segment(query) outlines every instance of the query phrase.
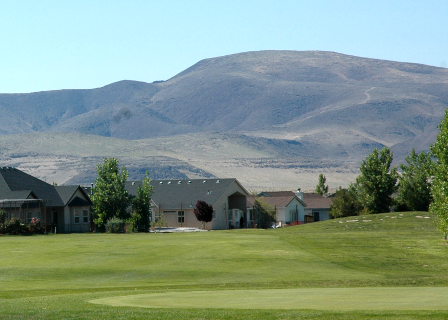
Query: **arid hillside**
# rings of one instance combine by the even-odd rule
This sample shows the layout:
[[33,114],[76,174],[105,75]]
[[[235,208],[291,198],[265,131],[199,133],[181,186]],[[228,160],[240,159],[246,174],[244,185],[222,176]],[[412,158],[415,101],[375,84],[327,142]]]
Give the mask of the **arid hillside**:
[[[19,94],[0,94],[0,129],[2,148],[0,163],[29,169],[37,176],[60,183],[88,183],[95,176],[95,164],[105,156],[120,156],[137,180],[148,168],[154,178],[177,178],[193,176],[235,176],[253,188],[293,188],[316,185],[319,172],[325,173],[333,187],[348,184],[356,176],[360,161],[375,147],[391,146],[397,161],[402,161],[411,149],[427,150],[435,138],[438,124],[448,106],[448,69],[416,64],[362,58],[330,52],[308,51],[262,51],[243,53],[203,60],[168,80],[154,83],[123,81],[92,90],[66,90]],[[96,139],[101,140],[101,147],[88,146]]]

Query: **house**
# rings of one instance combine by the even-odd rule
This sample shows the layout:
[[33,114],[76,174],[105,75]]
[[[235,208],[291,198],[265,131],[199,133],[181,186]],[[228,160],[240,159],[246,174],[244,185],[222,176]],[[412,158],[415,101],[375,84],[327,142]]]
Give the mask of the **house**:
[[303,223],[305,220],[305,209],[306,205],[302,198],[303,194],[297,194],[291,191],[277,191],[275,192],[262,192],[256,196],[250,196],[248,199],[248,212],[252,215],[254,203],[256,199],[262,198],[264,202],[274,208],[276,212],[276,221],[279,226],[286,225]]
[[[152,219],[158,219],[162,214],[167,223],[168,227],[193,227],[202,228],[202,223],[195,218],[194,209],[198,200],[201,200],[213,206],[213,218],[211,222],[205,224],[205,228],[211,230],[221,230],[240,226],[241,217],[247,221],[248,219],[246,212],[246,200],[248,193],[235,177],[226,179],[201,179],[179,180],[155,180],[150,182],[153,188],[152,203]],[[142,181],[127,181],[125,187],[129,194],[136,195],[138,187],[142,185]]]
[[303,193],[303,197],[304,201],[307,205],[305,212],[311,221],[321,221],[330,219],[330,208],[333,202],[333,197],[331,196],[322,195],[314,193]]
[[91,217],[90,210],[92,203],[84,190],[79,186],[55,186],[41,180],[15,168],[9,167],[0,167],[0,209],[6,213],[6,219],[17,218],[21,219],[26,223],[31,222],[32,218],[36,218],[40,220],[43,227],[49,232],[67,233],[72,232],[86,232],[91,230]]

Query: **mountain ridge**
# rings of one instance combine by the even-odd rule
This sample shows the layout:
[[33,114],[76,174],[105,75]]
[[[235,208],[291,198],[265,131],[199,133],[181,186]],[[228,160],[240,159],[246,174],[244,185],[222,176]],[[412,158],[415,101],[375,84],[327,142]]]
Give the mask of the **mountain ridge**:
[[[389,146],[400,163],[413,147],[418,151],[427,150],[437,134],[437,127],[448,105],[448,69],[423,65],[357,57],[333,52],[311,51],[256,51],[236,54],[202,60],[167,80],[152,83],[124,80],[94,89],[58,90],[24,94],[0,94],[0,106],[3,116],[0,120],[0,137],[13,139],[15,134],[75,133],[138,141],[152,140],[169,144],[169,139],[184,141],[176,146],[178,153],[170,151],[170,155],[212,175],[240,172],[233,167],[226,172],[218,154],[216,159],[208,158],[208,165],[199,159],[202,155],[185,149],[186,143],[191,148],[201,150],[204,144],[214,145],[212,139],[231,142],[235,147],[227,150],[230,159],[236,159],[235,165],[241,159],[247,164],[249,160],[240,154],[248,151],[251,155],[255,145],[270,151],[265,153],[272,169],[291,167],[293,161],[316,161],[315,172],[325,171],[326,160],[343,167],[349,165],[350,177],[354,174],[354,166],[375,147]],[[24,157],[14,161],[20,165],[34,162]],[[261,162],[253,158],[253,174],[258,175],[256,168]],[[222,167],[218,170],[213,168],[210,162]],[[23,145],[24,153],[33,147]],[[53,136],[55,146],[59,144],[57,136]],[[346,185],[348,181],[341,179],[341,184]],[[3,157],[1,161],[13,161]],[[44,148],[52,149],[51,143]],[[206,152],[214,154],[209,147]],[[184,158],[183,153],[191,155]],[[189,168],[190,173],[196,170]]]

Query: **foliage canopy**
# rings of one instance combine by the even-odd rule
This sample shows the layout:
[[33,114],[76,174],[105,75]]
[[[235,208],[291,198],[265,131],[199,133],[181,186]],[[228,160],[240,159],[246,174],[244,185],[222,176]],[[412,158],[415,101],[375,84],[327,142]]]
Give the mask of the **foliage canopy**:
[[326,181],[326,177],[321,173],[319,176],[318,181],[318,183],[315,190],[315,193],[322,195],[327,194],[328,192],[328,185],[325,185]]
[[356,180],[356,187],[358,194],[359,200],[366,212],[376,213],[389,212],[392,204],[392,194],[396,191],[397,187],[396,185],[398,176],[396,167],[390,168],[393,158],[393,154],[389,148],[385,147],[379,152],[376,147],[362,162],[360,169],[361,173]]
[[132,225],[133,231],[145,232],[149,232],[150,226],[151,204],[151,198],[153,193],[153,189],[151,185],[151,180],[147,172],[145,177],[142,181],[142,185],[138,187],[137,192],[137,196],[132,199],[132,207],[133,211],[131,215]]
[[362,208],[360,203],[355,189],[354,189],[352,185],[349,189],[344,189],[340,188],[336,191],[336,195],[330,208],[330,215],[334,218],[338,218],[358,215]]
[[407,165],[403,164],[400,164],[401,174],[398,181],[398,195],[396,201],[397,205],[395,210],[399,211],[428,211],[431,198],[430,195],[430,173],[432,161],[430,153],[426,153],[423,151],[419,154],[413,149],[406,158]]
[[440,131],[434,143],[430,148],[432,154],[435,160],[432,169],[432,183],[430,192],[431,192],[432,201],[429,208],[429,211],[438,217],[437,222],[438,229],[444,233],[446,239],[447,238],[448,216],[448,111],[446,109],[444,117],[438,127]]
[[130,199],[125,188],[125,183],[129,174],[124,166],[122,168],[120,173],[119,162],[116,158],[105,158],[102,164],[97,164],[97,170],[98,176],[95,180],[95,183],[92,190],[93,191],[92,200],[95,217],[94,221],[102,232],[103,231],[108,220],[114,217],[125,220],[129,217],[127,210],[130,200]]

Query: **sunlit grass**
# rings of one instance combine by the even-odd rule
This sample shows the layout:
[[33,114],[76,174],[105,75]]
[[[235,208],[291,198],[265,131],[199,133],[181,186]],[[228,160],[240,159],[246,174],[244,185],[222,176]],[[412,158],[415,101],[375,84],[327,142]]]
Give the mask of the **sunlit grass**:
[[285,309],[241,310],[226,306],[219,310],[201,310],[177,307],[160,309],[132,307],[115,307],[87,303],[94,299],[141,294],[206,291],[212,296],[214,291],[235,290],[309,289],[408,287],[448,287],[448,248],[435,227],[431,216],[421,213],[394,213],[335,220],[274,230],[239,230],[176,234],[87,234],[32,236],[28,237],[12,236],[0,236],[0,296],[3,300],[0,319],[136,319],[147,318],[150,312],[153,319],[254,319],[258,318],[269,319],[374,319],[379,318],[402,319],[443,319],[448,317],[448,311],[420,310],[411,312],[405,308],[363,311],[316,308],[316,310],[289,310]]

